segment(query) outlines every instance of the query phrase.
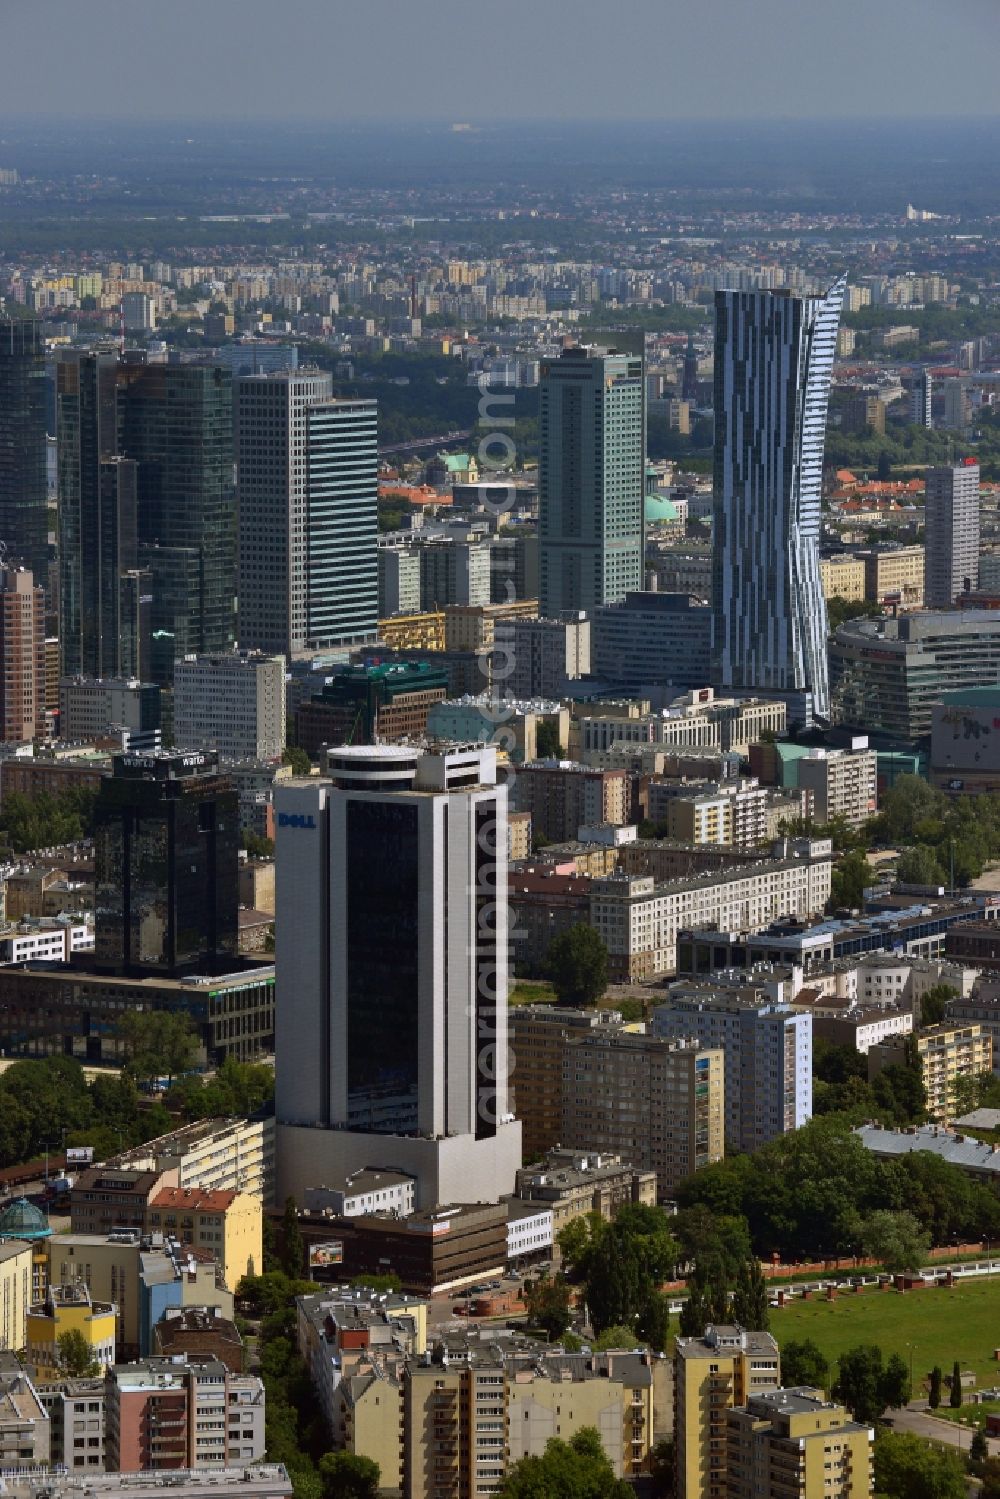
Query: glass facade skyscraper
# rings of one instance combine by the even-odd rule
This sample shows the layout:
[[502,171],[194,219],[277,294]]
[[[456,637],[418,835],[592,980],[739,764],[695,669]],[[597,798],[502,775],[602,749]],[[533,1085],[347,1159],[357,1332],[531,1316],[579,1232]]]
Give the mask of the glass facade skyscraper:
[[539,549],[540,567],[540,605],[542,616],[552,618],[567,610],[590,610],[599,605],[617,602],[642,588],[644,559],[645,395],[642,356],[575,346],[542,365],[540,375]]
[[230,972],[237,964],[239,811],[237,794],[216,768],[214,757],[202,754],[116,755],[112,776],[103,780],[95,811],[96,969],[120,974],[178,977],[184,974]]
[[788,701],[790,718],[802,723],[829,719],[830,701],[827,661],[827,613],[819,572],[822,467],[828,399],[844,283],[839,280],[824,296],[804,297],[785,292],[725,291],[716,292],[714,493],[713,498],[713,676],[722,689],[779,695]]
[[294,370],[240,377],[236,382],[237,452],[239,499],[239,637],[241,648],[284,654],[288,660],[305,650],[308,636],[308,497],[307,408],[332,397],[332,376],[317,370]]
[[137,465],[118,455],[118,397],[122,370],[115,350],[61,350],[56,365],[56,411],[59,533],[59,638],[62,675],[117,678],[138,662],[145,667],[133,614],[127,603],[130,585],[124,580],[137,570]]
[[151,677],[164,684],[172,680],[174,659],[186,655],[228,651],[235,642],[236,562],[236,503],[233,470],[232,380],[228,371],[215,367],[192,365],[126,364],[119,408],[119,445],[121,453],[137,463],[138,529],[138,562],[151,576]]
[[306,408],[307,546],[307,645],[311,650],[375,640],[378,628],[378,460],[377,403],[373,400],[331,400]]
[[9,559],[31,569],[37,585],[48,586],[48,520],[47,516],[45,344],[38,321],[27,319],[0,320],[0,542],[5,546]]

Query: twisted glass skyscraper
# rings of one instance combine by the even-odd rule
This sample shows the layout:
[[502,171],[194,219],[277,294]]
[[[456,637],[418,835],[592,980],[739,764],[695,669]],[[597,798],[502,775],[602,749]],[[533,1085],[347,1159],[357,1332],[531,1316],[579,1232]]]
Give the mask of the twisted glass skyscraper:
[[840,280],[821,297],[802,297],[785,292],[725,291],[716,292],[714,497],[713,502],[713,662],[715,681],[722,688],[780,695],[788,701],[790,718],[803,723],[830,717],[826,644],[829,625],[819,572],[821,485],[826,415],[844,283]]

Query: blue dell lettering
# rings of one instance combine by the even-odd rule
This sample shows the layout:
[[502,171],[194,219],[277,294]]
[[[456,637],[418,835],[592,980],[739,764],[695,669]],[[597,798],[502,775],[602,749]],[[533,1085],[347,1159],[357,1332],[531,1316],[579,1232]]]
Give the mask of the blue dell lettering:
[[314,815],[278,813],[278,827],[316,828]]

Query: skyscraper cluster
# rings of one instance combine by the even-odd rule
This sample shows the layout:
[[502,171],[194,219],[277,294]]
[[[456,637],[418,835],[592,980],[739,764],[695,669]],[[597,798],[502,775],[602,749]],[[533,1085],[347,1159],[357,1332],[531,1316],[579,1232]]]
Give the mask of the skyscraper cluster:
[[106,679],[139,677],[169,686],[178,658],[231,651],[238,642],[291,657],[308,650],[371,641],[377,631],[377,402],[333,399],[331,376],[310,370],[235,377],[223,364],[172,361],[110,347],[59,349],[54,362],[56,565],[49,576],[46,357],[40,322],[26,318],[0,321],[0,543],[7,566],[29,570],[35,586],[45,589],[49,619],[57,620],[61,676]]

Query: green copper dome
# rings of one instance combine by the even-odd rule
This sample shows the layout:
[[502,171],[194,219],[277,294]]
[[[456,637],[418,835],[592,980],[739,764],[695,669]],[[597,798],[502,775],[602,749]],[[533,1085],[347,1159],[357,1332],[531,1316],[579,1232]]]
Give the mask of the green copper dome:
[[669,498],[659,495],[647,495],[645,499],[645,518],[647,523],[676,521],[678,517],[676,506]]
[[0,1212],[0,1238],[15,1238],[27,1240],[36,1240],[50,1236],[52,1231],[45,1215],[24,1197],[13,1201]]

